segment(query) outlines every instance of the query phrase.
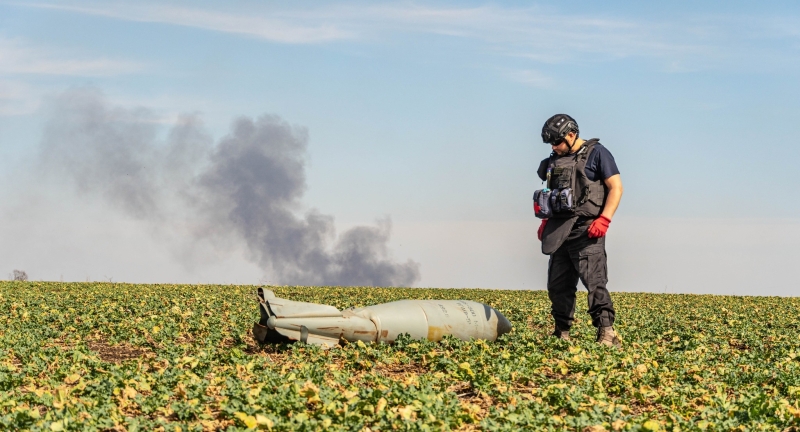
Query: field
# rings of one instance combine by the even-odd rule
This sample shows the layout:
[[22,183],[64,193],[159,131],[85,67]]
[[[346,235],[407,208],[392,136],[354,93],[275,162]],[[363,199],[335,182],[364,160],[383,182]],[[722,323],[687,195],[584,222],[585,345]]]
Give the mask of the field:
[[323,430],[651,430],[800,430],[800,298],[748,297],[612,293],[618,312],[617,329],[624,341],[621,351],[596,345],[582,294],[572,343],[546,336],[552,329],[546,292],[536,291],[273,287],[279,297],[330,304],[341,308],[379,303],[404,298],[463,298],[491,304],[514,323],[514,331],[495,342],[446,340],[440,343],[401,340],[395,345],[352,344],[327,351],[302,344],[258,347],[249,332],[258,315],[253,286],[144,285],[97,283],[0,282],[0,429],[11,430]]

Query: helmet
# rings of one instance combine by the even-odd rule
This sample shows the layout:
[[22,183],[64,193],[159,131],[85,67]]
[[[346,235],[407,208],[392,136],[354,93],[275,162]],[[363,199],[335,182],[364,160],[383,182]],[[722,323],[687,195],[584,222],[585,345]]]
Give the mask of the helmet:
[[579,128],[577,123],[571,116],[564,114],[556,114],[548,119],[543,126],[541,134],[543,142],[549,144],[555,144],[560,142],[569,132],[574,132],[577,136],[579,133]]

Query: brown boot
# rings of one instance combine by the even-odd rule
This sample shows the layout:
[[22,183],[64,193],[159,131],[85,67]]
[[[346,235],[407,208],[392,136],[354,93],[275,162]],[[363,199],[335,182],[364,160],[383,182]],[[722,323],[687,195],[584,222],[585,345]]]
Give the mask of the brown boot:
[[556,327],[554,331],[551,335],[563,340],[570,341],[569,330],[562,330],[557,327]]
[[602,327],[598,328],[596,341],[601,344],[611,347],[612,346],[617,348],[621,347],[621,343],[612,326]]

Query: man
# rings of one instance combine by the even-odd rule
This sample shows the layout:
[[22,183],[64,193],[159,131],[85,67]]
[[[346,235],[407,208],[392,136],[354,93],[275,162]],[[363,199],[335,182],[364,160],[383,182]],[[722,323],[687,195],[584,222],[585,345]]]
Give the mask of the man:
[[[607,279],[605,236],[620,201],[623,191],[619,171],[612,155],[597,139],[584,140],[580,138],[578,124],[573,118],[565,114],[557,114],[546,121],[542,130],[542,141],[552,146],[552,154],[539,165],[538,175],[546,183],[544,190],[555,197],[541,204],[553,203],[552,214],[541,222],[538,232],[544,254],[550,255],[547,287],[555,323],[554,336],[569,340],[569,330],[573,323],[578,278],[588,289],[588,311],[597,330],[597,342],[609,346],[620,347],[620,341],[613,328],[615,313],[612,301],[606,287]],[[538,215],[542,215],[539,203],[535,202],[534,207]]]

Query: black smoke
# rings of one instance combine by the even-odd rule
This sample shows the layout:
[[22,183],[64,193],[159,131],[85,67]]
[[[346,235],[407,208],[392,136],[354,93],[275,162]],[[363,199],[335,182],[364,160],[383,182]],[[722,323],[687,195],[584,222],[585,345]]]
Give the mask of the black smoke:
[[408,286],[420,280],[419,264],[410,260],[404,263],[393,262],[387,246],[392,225],[387,217],[375,226],[358,226],[336,236],[333,217],[312,210],[301,217],[297,215],[306,188],[305,163],[308,135],[306,129],[290,125],[275,115],[265,115],[255,119],[241,117],[233,121],[229,134],[215,144],[197,115],[184,115],[175,122],[166,138],[160,138],[159,131],[164,121],[147,109],[128,109],[111,106],[99,91],[92,89],[73,89],[52,100],[42,143],[42,163],[47,170],[73,183],[82,194],[98,197],[126,214],[158,227],[181,226],[190,228],[182,234],[185,242],[238,243],[245,244],[251,258],[278,283],[320,285]]

